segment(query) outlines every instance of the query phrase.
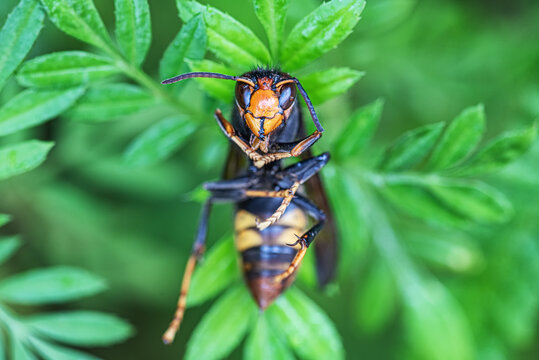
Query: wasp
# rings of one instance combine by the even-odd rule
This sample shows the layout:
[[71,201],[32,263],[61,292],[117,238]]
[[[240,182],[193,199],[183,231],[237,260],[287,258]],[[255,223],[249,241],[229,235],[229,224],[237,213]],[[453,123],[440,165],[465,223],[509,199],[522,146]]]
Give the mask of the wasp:
[[[336,258],[336,231],[318,172],[326,165],[330,157],[329,153],[311,157],[309,148],[320,138],[323,131],[311,101],[299,81],[289,75],[273,69],[257,69],[239,76],[200,72],[184,74],[162,82],[166,84],[194,77],[207,77],[236,81],[235,100],[231,123],[226,120],[218,108],[215,113],[215,117],[222,131],[235,145],[230,147],[223,180],[205,183],[204,188],[211,194],[202,209],[201,218],[192,251],[187,263],[176,311],[173,320],[162,338],[165,343],[172,342],[183,318],[191,276],[198,261],[204,252],[210,212],[213,204],[219,202],[232,202],[236,204],[234,224],[235,228],[235,246],[240,255],[245,280],[259,308],[265,310],[292,282],[309,246],[320,232],[321,239],[316,241],[317,271],[320,284],[324,285],[333,277]],[[317,130],[312,134],[306,137],[301,109],[296,100],[297,89],[302,95]],[[284,168],[281,161],[288,157],[301,155],[303,160]],[[309,217],[315,221],[309,228]],[[327,229],[322,231],[325,224]]]

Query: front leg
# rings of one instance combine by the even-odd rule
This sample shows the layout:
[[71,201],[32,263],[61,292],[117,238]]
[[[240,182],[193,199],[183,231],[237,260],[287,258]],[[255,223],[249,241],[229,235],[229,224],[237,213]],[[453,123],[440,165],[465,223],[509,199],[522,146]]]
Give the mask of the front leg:
[[258,152],[249,145],[243,138],[236,134],[234,127],[224,117],[220,109],[215,110],[215,117],[221,129],[226,136],[239,147],[241,151],[245,153],[253,162],[256,167],[259,168],[265,165],[266,163],[263,158],[263,155],[258,154]]
[[296,142],[280,144],[277,144],[278,152],[268,153],[263,155],[258,153],[256,149],[258,146],[255,148],[248,144],[246,140],[239,136],[230,122],[226,120],[219,108],[215,112],[215,117],[219,126],[225,135],[240,148],[243,153],[252,160],[255,167],[260,168],[272,162],[290,157],[294,157],[298,156],[310,147],[321,137],[322,133],[318,131],[316,131],[310,136]]

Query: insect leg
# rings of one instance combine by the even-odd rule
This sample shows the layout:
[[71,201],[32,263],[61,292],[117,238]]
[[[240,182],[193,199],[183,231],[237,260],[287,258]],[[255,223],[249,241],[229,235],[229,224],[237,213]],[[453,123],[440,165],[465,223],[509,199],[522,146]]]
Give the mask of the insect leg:
[[301,140],[289,143],[277,143],[277,149],[278,153],[282,158],[289,157],[296,157],[300,155],[309,148],[321,138],[322,132],[316,131],[309,136]]
[[250,186],[252,182],[247,176],[234,179],[208,183],[204,184],[204,188],[212,192],[212,196],[207,200],[202,209],[201,219],[191,253],[187,263],[182,282],[180,294],[173,319],[162,337],[164,343],[169,344],[173,341],[182,321],[186,307],[186,301],[192,275],[196,265],[205,250],[205,245],[207,236],[208,224],[212,203],[219,201],[236,201],[244,198],[244,189]]
[[317,131],[312,135],[304,140],[293,144],[297,147],[291,147],[291,151],[271,153],[262,155],[257,152],[253,147],[249,145],[245,139],[236,134],[234,127],[224,117],[218,108],[215,112],[215,117],[222,131],[230,140],[236,144],[243,153],[252,160],[254,165],[258,168],[260,168],[272,162],[293,156],[298,156],[292,154],[296,153],[299,154],[309,147],[320,138],[321,133]]
[[245,153],[255,164],[255,166],[259,167],[264,166],[257,163],[259,161],[264,157],[259,154],[241,137],[237,135],[233,126],[224,117],[220,109],[215,110],[215,118],[224,134],[233,142],[239,147],[241,151]]
[[296,254],[296,255],[290,264],[287,270],[280,274],[275,276],[274,281],[277,282],[281,282],[286,281],[289,277],[293,276],[299,267],[306,253],[307,249],[317,235],[323,227],[325,220],[325,213],[305,198],[301,196],[297,196],[293,201],[295,205],[296,205],[303,209],[318,222],[304,234],[298,238],[296,242],[288,245],[293,246],[300,245],[300,248]]
[[292,200],[299,186],[305,182],[314,175],[320,171],[323,166],[329,161],[329,153],[323,153],[323,154],[307,159],[292,165],[282,170],[280,173],[283,177],[283,181],[280,181],[280,186],[288,189],[288,194],[283,199],[282,203],[274,213],[270,217],[263,221],[259,221],[257,224],[257,229],[262,230],[274,224],[282,215]]
[[197,262],[205,251],[205,244],[207,235],[208,221],[212,204],[212,199],[210,198],[204,205],[202,209],[201,219],[199,225],[196,237],[186,267],[183,277],[181,288],[176,310],[172,321],[162,337],[163,342],[166,344],[170,344],[173,340],[179,328],[185,312],[187,296],[190,285],[190,281]]
[[[284,196],[282,201],[280,205],[271,216],[263,221],[259,221],[257,218],[257,227],[260,231],[265,229],[275,223],[284,213],[288,207],[300,185],[300,182],[294,182],[290,188],[285,190],[278,191],[274,192],[279,195],[284,192]],[[269,196],[272,197],[281,197],[279,196]]]

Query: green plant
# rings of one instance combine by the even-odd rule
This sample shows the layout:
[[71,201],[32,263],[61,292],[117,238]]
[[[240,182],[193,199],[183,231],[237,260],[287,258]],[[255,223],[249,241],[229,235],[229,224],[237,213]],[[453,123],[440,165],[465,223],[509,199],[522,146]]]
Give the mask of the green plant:
[[[208,170],[221,166],[226,142],[210,118],[216,106],[229,110],[233,83],[204,79],[163,87],[158,81],[185,71],[203,70],[239,74],[257,65],[278,65],[298,77],[317,106],[351,89],[364,73],[345,67],[317,69],[335,63],[377,65],[379,74],[368,80],[375,97],[385,85],[409,113],[393,115],[379,128],[382,140],[371,141],[379,123],[383,105],[380,99],[347,115],[361,96],[354,95],[316,108],[327,131],[319,145],[334,155],[324,174],[341,235],[340,277],[330,304],[322,298],[327,315],[303,291],[314,297],[312,259],[306,259],[299,280],[302,291],[292,287],[265,313],[259,315],[240,281],[231,237],[224,237],[209,249],[205,262],[195,273],[188,305],[193,307],[222,294],[203,317],[187,345],[188,358],[217,358],[226,356],[246,337],[245,358],[318,358],[356,356],[358,334],[390,339],[383,344],[393,358],[462,359],[504,354],[509,356],[533,339],[537,310],[537,284],[539,253],[533,239],[533,209],[526,215],[519,208],[532,193],[539,178],[534,173],[537,148],[523,161],[515,161],[533,145],[536,127],[505,133],[485,145],[480,145],[486,127],[482,105],[468,108],[447,125],[435,122],[406,132],[383,151],[379,147],[385,135],[402,131],[413,120],[428,121],[449,113],[440,90],[444,85],[464,103],[474,103],[481,86],[454,88],[450,86],[460,75],[455,59],[443,53],[446,45],[427,36],[415,41],[409,28],[390,38],[368,36],[406,21],[420,29],[445,34],[456,28],[472,40],[475,29],[454,14],[455,5],[443,4],[447,22],[428,23],[429,14],[407,19],[417,1],[383,0],[367,6],[365,26],[356,44],[357,33],[335,52],[327,52],[347,37],[363,11],[364,1],[336,0],[320,5],[317,1],[253,0],[254,12],[267,36],[268,47],[257,35],[257,26],[250,27],[213,7],[186,0],[176,1],[183,27],[159,59],[159,69],[143,69],[146,53],[153,42],[149,8],[145,0],[115,0],[115,35],[112,39],[91,0],[21,0],[0,32],[0,86],[5,85],[0,113],[0,181],[33,169],[45,161],[52,147],[51,160],[32,173],[38,180],[19,177],[24,192],[42,202],[40,212],[48,214],[61,198],[59,209],[67,214],[79,206],[92,241],[106,233],[110,241],[105,249],[94,250],[94,256],[110,252],[119,257],[132,248],[135,254],[120,258],[144,266],[150,250],[178,263],[161,241],[162,252],[136,241],[118,242],[116,229],[96,215],[111,203],[102,197],[98,206],[73,188],[61,175],[67,172],[84,184],[142,201],[157,198],[177,199],[180,193],[218,172]],[[38,56],[21,64],[40,31],[45,15],[62,31],[91,47],[83,51],[64,51]],[[494,72],[492,93],[501,88],[506,99],[512,83],[511,70],[521,58],[534,65],[532,53],[519,45],[509,55],[513,65]],[[161,213],[150,217],[150,209],[142,215],[132,215],[123,227],[136,229],[141,218],[189,243],[192,238],[170,224],[174,221]],[[468,54],[483,62],[481,43],[494,54],[499,35],[489,35],[478,44],[470,41]],[[292,27],[287,27],[285,13],[291,7],[315,9]],[[447,78],[428,86],[428,75],[419,70],[435,66],[447,69]],[[46,122],[57,117],[65,118],[52,140],[38,131]],[[421,88],[421,96],[402,96],[401,78],[412,78]],[[133,269],[133,282],[155,281],[141,276],[153,266]],[[32,186],[53,178],[46,197]],[[183,198],[198,200],[205,195],[196,190]],[[61,233],[79,232],[60,221]],[[438,95],[439,102],[423,101],[428,93]],[[494,113],[514,114],[500,105]],[[165,161],[181,151],[181,161]],[[477,71],[470,60],[467,76]],[[406,63],[395,55],[400,52],[408,55]],[[182,224],[189,224],[188,214],[182,212]],[[428,56],[417,56],[422,45]],[[491,69],[497,57],[488,56]],[[520,195],[518,206],[510,205]],[[198,85],[208,94],[194,90]]]
[[[96,359],[94,356],[66,347],[68,345],[81,347],[106,346],[120,342],[132,335],[132,328],[127,322],[113,315],[95,311],[71,310],[20,316],[16,314],[7,304],[19,306],[40,306],[63,303],[84,298],[104,291],[107,287],[103,279],[79,268],[59,266],[32,270],[3,279],[0,283],[0,358],[10,354],[10,358],[16,360],[41,358],[46,359]],[[23,244],[16,235],[9,237],[0,237],[0,263],[6,262]],[[9,221],[9,216],[0,213],[0,227]]]
[[[359,271],[358,257],[370,260],[363,284],[358,288],[357,303],[357,317],[359,326],[367,333],[378,333],[389,323],[400,302],[403,306],[404,324],[412,353],[422,358],[435,359],[471,359],[476,357],[473,339],[465,312],[448,287],[424,267],[441,267],[454,272],[470,272],[481,266],[481,255],[477,244],[466,237],[486,226],[493,226],[507,222],[513,216],[513,209],[509,200],[496,189],[477,179],[481,175],[499,170],[525,153],[533,144],[536,134],[536,127],[504,133],[482,147],[478,146],[483,135],[486,123],[482,104],[468,108],[447,125],[443,122],[425,125],[403,134],[378,156],[361,157],[379,122],[383,103],[379,100],[356,111],[333,142],[334,154],[332,165],[326,173],[327,182],[336,185],[330,187],[337,217],[343,236],[343,260],[346,270],[353,274]],[[402,226],[401,215],[411,216],[423,222],[413,226]]]

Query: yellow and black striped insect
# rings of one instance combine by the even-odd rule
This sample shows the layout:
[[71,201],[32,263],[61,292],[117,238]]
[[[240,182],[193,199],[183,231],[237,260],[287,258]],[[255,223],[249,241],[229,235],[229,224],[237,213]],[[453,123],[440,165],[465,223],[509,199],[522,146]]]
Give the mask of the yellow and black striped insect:
[[[333,276],[336,260],[336,231],[318,172],[330,159],[328,152],[311,158],[309,147],[319,139],[323,130],[307,95],[297,80],[287,74],[271,69],[257,69],[238,77],[211,73],[189,73],[164,81],[169,83],[194,77],[210,77],[237,81],[235,96],[236,105],[232,115],[232,124],[225,119],[218,109],[215,114],[216,120],[227,137],[235,144],[230,149],[223,180],[204,184],[204,188],[211,193],[203,208],[199,226],[192,252],[187,264],[177,308],[173,320],[163,336],[164,343],[171,343],[178,329],[184,314],[189,283],[197,261],[204,253],[209,214],[213,203],[225,201],[234,202],[236,206],[235,221],[235,246],[241,256],[243,273],[248,286],[260,309],[266,309],[293,281],[297,270],[310,244],[319,233],[315,248],[319,283],[324,286]],[[306,102],[317,129],[311,136],[305,136],[301,110],[296,101],[296,84]],[[304,159],[283,169],[281,159],[301,155]],[[314,225],[309,226],[309,216],[314,220]],[[304,183],[306,192],[301,188]]]

